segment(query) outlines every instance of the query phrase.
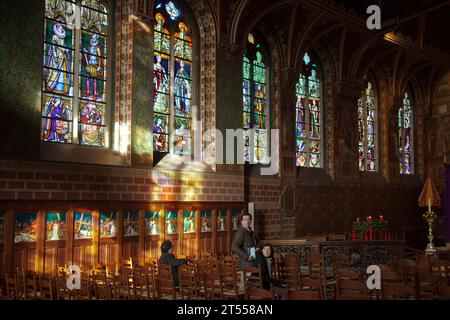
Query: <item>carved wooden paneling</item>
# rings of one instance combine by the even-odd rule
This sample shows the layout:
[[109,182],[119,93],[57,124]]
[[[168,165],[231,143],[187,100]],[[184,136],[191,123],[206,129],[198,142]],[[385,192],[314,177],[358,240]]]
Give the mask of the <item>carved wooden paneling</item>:
[[118,249],[117,238],[113,237],[115,238],[100,239],[98,253],[99,251],[99,262],[104,264],[119,263],[118,258],[117,260],[118,254]]
[[154,258],[159,259],[160,255],[161,255],[160,244],[159,236],[147,236],[145,240],[145,252],[144,259],[149,259]]
[[47,241],[45,245],[45,254],[43,263],[44,265],[44,270],[55,270],[58,265],[63,266],[67,264],[66,249],[67,245],[66,241]]
[[86,267],[93,266],[94,263],[92,255],[93,251],[93,241],[90,239],[86,240],[74,240],[73,253],[73,260],[74,264],[79,266],[82,267]]
[[216,242],[216,253],[219,254],[228,252],[229,248],[228,243],[228,232],[224,231],[226,232],[219,232],[217,233]]
[[213,252],[213,237],[212,232],[207,232],[209,233],[203,233],[201,234],[200,243],[200,250],[202,251],[206,251]]
[[13,270],[22,269],[26,271],[37,272],[36,264],[37,260],[37,254],[36,243],[28,243],[26,244],[21,244],[16,246],[14,251],[13,266]]
[[138,239],[140,239],[136,236],[131,236],[133,237],[125,237],[123,242],[122,257],[125,258],[133,258],[136,262],[139,258],[139,243]]
[[183,236],[183,240],[181,243],[181,251],[183,255],[188,256],[197,256],[197,248],[198,250],[197,243],[197,238],[195,233],[191,233],[193,234],[184,234]]

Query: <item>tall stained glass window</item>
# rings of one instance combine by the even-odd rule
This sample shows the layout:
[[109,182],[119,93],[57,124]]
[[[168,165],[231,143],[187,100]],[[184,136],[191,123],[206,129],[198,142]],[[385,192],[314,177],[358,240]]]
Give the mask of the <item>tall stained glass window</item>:
[[157,152],[169,152],[179,155],[189,155],[191,151],[192,87],[193,56],[192,52],[193,44],[190,27],[182,11],[177,8],[173,1],[157,3],[155,9],[154,45],[153,92],[153,149]]
[[296,104],[296,165],[302,167],[321,168],[323,159],[322,154],[322,115],[321,92],[320,67],[317,62],[311,59],[308,53],[305,53],[303,60],[303,71],[300,75],[296,87],[296,95],[297,99]]
[[[76,144],[101,147],[105,145],[107,106],[106,102],[107,92],[107,68],[108,24],[109,14],[106,6],[97,0],[46,0],[45,5],[43,75],[42,128],[41,136],[43,141],[65,144]],[[80,19],[76,18],[79,12]]]
[[406,91],[403,100],[402,105],[403,106],[399,108],[398,115],[399,141],[399,154],[400,174],[413,174],[413,145],[412,134],[413,114],[411,102],[407,92]]
[[[257,40],[251,33],[248,39],[246,52],[243,59],[243,119],[244,141],[244,158],[246,162],[257,163],[265,163],[267,158],[268,126],[267,122],[268,106],[268,73],[267,62],[264,56],[263,51],[262,42]],[[251,145],[250,140],[252,135],[249,133],[249,129],[254,129],[253,136],[253,150],[249,150]]]
[[377,163],[378,159],[376,157],[377,146],[376,142],[377,136],[377,109],[374,89],[371,82],[369,81],[360,99],[358,99],[358,121],[359,143],[359,171],[377,171]]

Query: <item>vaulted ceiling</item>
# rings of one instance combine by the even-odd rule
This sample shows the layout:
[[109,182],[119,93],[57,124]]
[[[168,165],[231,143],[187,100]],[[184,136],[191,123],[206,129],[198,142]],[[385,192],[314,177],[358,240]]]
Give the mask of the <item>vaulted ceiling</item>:
[[[245,44],[247,34],[256,26],[261,23],[271,26],[279,39],[284,67],[297,67],[300,56],[311,47],[318,46],[325,48],[333,56],[337,71],[335,80],[350,80],[361,79],[368,70],[382,61],[392,82],[401,83],[412,77],[420,77],[425,87],[433,84],[450,65],[450,1],[434,0],[423,0],[419,1],[403,0],[390,1],[385,0],[215,0],[215,7],[219,8],[220,32],[220,41],[241,46]],[[382,30],[369,30],[366,25],[366,21],[369,16],[366,12],[367,8],[374,4],[379,5],[381,9]],[[402,88],[392,88],[394,92]]]

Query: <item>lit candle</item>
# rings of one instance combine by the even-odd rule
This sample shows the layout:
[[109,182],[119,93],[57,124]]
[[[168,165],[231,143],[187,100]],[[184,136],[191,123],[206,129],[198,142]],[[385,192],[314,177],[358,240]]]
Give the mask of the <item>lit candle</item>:
[[427,198],[428,202],[428,212],[432,213],[431,212],[431,198],[429,197]]
[[380,215],[380,221],[383,222],[384,220],[384,219],[383,215]]

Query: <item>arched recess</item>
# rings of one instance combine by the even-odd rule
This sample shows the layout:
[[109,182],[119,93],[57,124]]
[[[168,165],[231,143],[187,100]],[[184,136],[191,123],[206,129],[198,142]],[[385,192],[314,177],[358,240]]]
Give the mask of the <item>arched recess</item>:
[[[217,19],[212,4],[207,0],[185,0],[192,12],[197,23],[199,34],[199,55],[198,59],[200,72],[199,77],[199,100],[200,120],[202,124],[203,132],[216,127],[216,63],[217,33],[219,29],[217,23]],[[148,0],[147,5],[149,16],[153,18],[153,9],[159,0]],[[215,156],[215,135],[213,134],[208,144],[210,144],[209,150],[213,152],[211,156]]]
[[[323,97],[322,99],[324,119],[323,125],[324,133],[324,154],[326,159],[326,163],[324,163],[323,167],[331,177],[334,177],[335,132],[334,128],[335,124],[334,95],[334,83],[336,80],[336,70],[334,62],[330,52],[324,47],[316,43],[315,45],[307,50],[297,47],[296,50],[295,57],[303,57],[306,52],[309,51],[314,52],[321,65],[322,71],[322,82],[323,86],[322,93]],[[297,58],[294,62],[293,69],[298,70],[298,74],[302,72],[302,64],[303,58]],[[290,126],[295,129],[294,125]]]

